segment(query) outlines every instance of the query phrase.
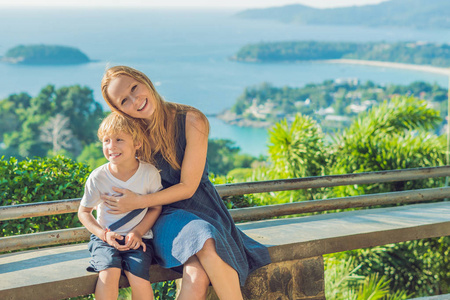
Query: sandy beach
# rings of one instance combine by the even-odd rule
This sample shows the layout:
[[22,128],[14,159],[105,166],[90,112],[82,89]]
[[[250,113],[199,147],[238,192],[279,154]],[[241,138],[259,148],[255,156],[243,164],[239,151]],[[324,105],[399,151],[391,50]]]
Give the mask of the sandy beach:
[[422,65],[408,64],[391,62],[377,61],[362,60],[350,59],[334,59],[330,60],[320,60],[319,62],[331,63],[350,64],[356,64],[372,66],[393,68],[406,69],[418,71],[428,72],[437,74],[446,75],[446,76],[450,75],[450,68],[444,68],[426,65]]

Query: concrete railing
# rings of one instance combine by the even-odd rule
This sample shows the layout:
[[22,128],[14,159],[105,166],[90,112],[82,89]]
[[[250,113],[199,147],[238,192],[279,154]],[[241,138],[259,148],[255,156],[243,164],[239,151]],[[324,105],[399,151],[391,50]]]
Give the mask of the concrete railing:
[[[278,180],[215,185],[221,197],[279,191],[329,187],[360,184],[367,184],[404,181],[450,176],[450,166],[412,169],[325,176]],[[331,210],[394,204],[402,204],[424,202],[439,199],[444,199],[450,195],[450,187],[435,188],[396,192],[308,201],[285,204],[236,209],[229,210],[235,222],[246,220],[258,220],[266,218],[295,214],[317,212]],[[79,228],[67,229],[0,238],[0,252],[54,245],[85,241],[89,240],[90,233],[83,227]],[[6,206],[0,207],[0,221],[16,219],[72,213],[77,211],[81,199],[74,199],[51,201],[29,204]]]
[[[305,280],[309,282],[302,291],[290,290],[291,296],[297,299],[324,299],[323,282],[323,254],[336,252],[415,239],[450,235],[450,208],[447,212],[447,202],[441,202],[436,205],[432,204],[408,205],[406,209],[398,207],[357,211],[298,218],[280,219],[243,223],[238,225],[244,232],[269,247],[273,263],[250,276],[243,291],[247,299],[258,299],[270,289],[262,284],[260,278],[269,278],[281,268],[290,274],[290,280]],[[435,188],[346,197],[229,210],[235,221],[268,219],[273,217],[305,213],[396,204],[408,204],[433,201],[447,198],[450,194],[450,187]],[[350,185],[405,181],[450,176],[450,166],[326,176],[244,183],[215,185],[221,197],[269,192]],[[88,240],[90,233],[84,228],[75,228],[0,238],[0,252],[9,251],[76,242]],[[0,221],[6,220],[76,212],[81,199],[71,199],[31,204],[0,207]],[[71,297],[91,291],[92,280],[89,276],[89,288],[85,290],[68,292],[65,286],[58,295]],[[0,288],[0,296],[18,292],[19,284],[15,289],[10,289],[6,286]],[[31,283],[25,283],[21,288],[27,287],[31,296],[39,284],[30,287]],[[367,219],[367,211],[376,215],[376,224]],[[309,224],[314,221],[315,233],[308,237]],[[159,274],[157,280],[173,279],[174,275],[167,275]],[[307,279],[302,272],[315,269]],[[390,223],[391,214],[396,214],[398,221]],[[307,293],[314,294],[316,298],[308,298]],[[47,288],[48,281],[40,284]],[[26,271],[22,270],[19,276],[24,276]],[[18,253],[35,253],[28,250]],[[353,222],[360,222],[356,229]],[[21,265],[15,268],[26,268]],[[21,293],[23,299],[28,298]],[[439,217],[432,216],[439,213]]]

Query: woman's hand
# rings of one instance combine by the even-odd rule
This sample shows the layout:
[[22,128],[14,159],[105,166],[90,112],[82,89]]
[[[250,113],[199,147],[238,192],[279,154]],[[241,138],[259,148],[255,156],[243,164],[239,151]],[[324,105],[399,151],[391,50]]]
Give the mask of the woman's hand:
[[116,196],[102,195],[101,198],[104,202],[106,206],[110,209],[109,213],[113,214],[117,214],[124,213],[140,208],[140,195],[137,194],[127,189],[113,187],[112,189],[116,192],[121,194],[120,196]]
[[146,244],[143,242],[142,237],[139,233],[132,231],[128,233],[125,239],[126,244],[124,245],[130,249],[134,249],[135,250],[142,246],[145,253],[146,249]]

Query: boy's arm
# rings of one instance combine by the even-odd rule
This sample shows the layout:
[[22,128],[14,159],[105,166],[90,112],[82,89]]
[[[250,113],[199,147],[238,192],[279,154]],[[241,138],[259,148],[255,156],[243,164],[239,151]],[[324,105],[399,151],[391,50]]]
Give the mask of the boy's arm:
[[80,205],[78,211],[78,217],[80,221],[90,232],[109,244],[119,250],[127,250],[122,248],[124,246],[120,246],[117,242],[116,239],[122,240],[124,238],[118,234],[114,232],[108,232],[102,228],[92,214],[93,208],[83,207],[85,206]]
[[142,236],[147,233],[149,229],[153,227],[161,212],[162,206],[149,207],[146,214],[139,224],[134,227],[126,237],[126,246],[132,249],[137,249],[141,246],[143,246],[145,252],[146,248],[145,243],[142,242]]
[[90,232],[98,237],[103,240],[105,240],[105,231],[98,223],[92,214],[93,208],[83,207],[85,206],[80,205],[78,211],[78,217],[80,221],[88,230]]

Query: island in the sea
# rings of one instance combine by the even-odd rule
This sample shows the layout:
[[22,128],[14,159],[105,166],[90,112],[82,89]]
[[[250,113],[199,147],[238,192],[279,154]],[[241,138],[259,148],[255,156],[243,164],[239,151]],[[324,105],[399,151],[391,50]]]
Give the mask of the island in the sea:
[[[360,113],[368,111],[371,107],[398,95],[407,95],[416,97],[428,102],[429,105],[441,112],[442,121],[447,116],[447,89],[434,84],[423,82],[414,82],[408,85],[380,85],[369,81],[364,84],[355,78],[342,79],[327,80],[320,84],[308,84],[303,87],[277,87],[267,83],[245,88],[244,92],[238,97],[235,103],[231,108],[220,113],[216,117],[229,124],[246,127],[259,127],[268,128],[283,119],[290,121],[294,119],[296,114],[300,113],[304,115],[310,116],[318,122],[324,132],[331,132],[349,125]],[[444,122],[439,128],[443,128]]]
[[42,45],[20,45],[9,49],[1,59],[1,61],[9,63],[18,64],[41,65],[55,65],[78,64],[87,63],[91,61],[88,56],[76,48],[66,46],[54,45]]
[[288,41],[286,42],[270,42],[253,44],[249,44],[242,47],[232,59],[239,61],[254,62],[292,62],[297,61],[320,60],[351,59],[356,60],[379,61],[398,63],[421,65],[427,65],[441,67],[450,67],[450,45],[446,44],[438,44],[423,42],[397,42],[393,43],[381,42],[360,43],[346,42],[295,41]]

